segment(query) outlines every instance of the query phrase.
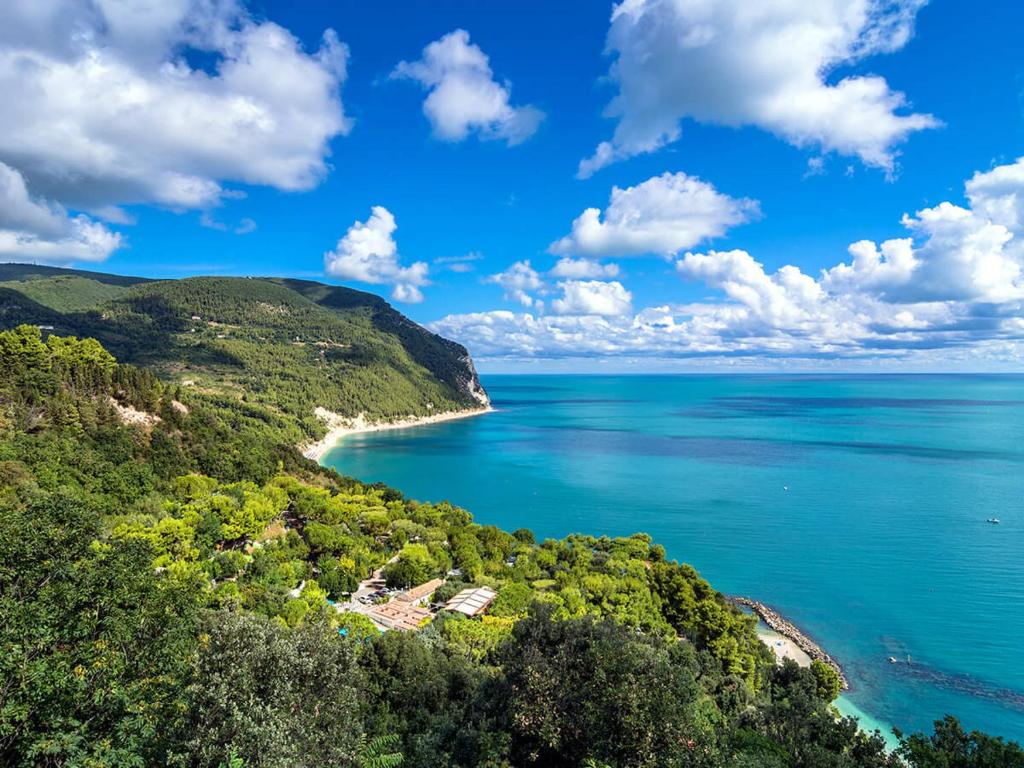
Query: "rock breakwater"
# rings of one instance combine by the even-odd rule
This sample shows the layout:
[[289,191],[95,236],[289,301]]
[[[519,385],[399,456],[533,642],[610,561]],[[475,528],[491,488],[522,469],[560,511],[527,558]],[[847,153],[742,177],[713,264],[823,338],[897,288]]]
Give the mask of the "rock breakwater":
[[839,663],[799,629],[779,613],[759,601],[743,597],[733,597],[731,602],[747,607],[760,617],[768,627],[791,640],[813,660],[818,660],[830,666],[838,673],[843,691],[849,689],[849,683]]

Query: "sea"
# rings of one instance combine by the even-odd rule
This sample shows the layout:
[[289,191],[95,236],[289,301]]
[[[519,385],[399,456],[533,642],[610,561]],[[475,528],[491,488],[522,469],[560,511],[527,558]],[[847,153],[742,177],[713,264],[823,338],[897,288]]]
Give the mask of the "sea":
[[471,511],[478,522],[510,529],[529,527],[542,539],[576,532],[617,537],[646,531],[674,558],[691,564],[723,593],[752,597],[776,608],[840,661],[852,686],[839,703],[844,712],[857,713],[868,727],[926,730],[947,712],[972,727],[1024,743],[1024,377],[996,375],[630,375],[626,376],[496,375],[482,377],[496,410],[488,415],[414,428],[348,436],[321,461],[363,481],[382,481],[420,500],[448,500]]

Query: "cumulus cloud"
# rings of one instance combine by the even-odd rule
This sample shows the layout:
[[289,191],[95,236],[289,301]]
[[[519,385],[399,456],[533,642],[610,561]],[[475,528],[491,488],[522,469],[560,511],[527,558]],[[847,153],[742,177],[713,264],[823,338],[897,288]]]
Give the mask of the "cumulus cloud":
[[496,82],[486,55],[477,45],[470,43],[468,31],[458,29],[425,46],[421,60],[413,62],[400,62],[392,73],[391,78],[414,80],[429,92],[423,104],[423,111],[430,122],[435,136],[442,140],[456,142],[464,140],[473,132],[484,140],[504,140],[511,146],[520,143],[534,135],[545,114],[531,105],[513,107],[510,103],[510,84]]
[[[311,189],[326,174],[330,140],[351,127],[339,99],[349,53],[331,29],[326,31],[318,50],[309,54],[289,31],[270,21],[258,21],[232,1],[174,0],[165,3],[70,0],[9,4],[0,33],[0,90],[5,96],[0,115],[0,163],[17,170],[35,197],[48,205],[86,212],[120,223],[130,220],[119,205],[155,203],[174,209],[208,209],[234,194],[224,185],[233,182],[267,185],[284,190]],[[38,256],[37,244],[23,254]]]
[[408,266],[401,266],[396,242],[392,236],[397,228],[394,216],[383,206],[374,206],[367,222],[355,222],[338,242],[334,250],[325,254],[324,258],[326,274],[339,278],[373,284],[385,284],[393,286],[391,297],[400,302],[417,303],[424,299],[420,288],[428,284],[429,266],[424,262],[416,262]]
[[997,224],[1001,224],[1014,231],[1024,230],[1024,156],[1013,163],[997,167],[987,172],[977,172],[966,184],[966,193],[973,211]]
[[[582,289],[563,290],[563,297],[552,302],[553,314],[496,311],[447,316],[431,325],[434,330],[463,342],[480,358],[643,357],[651,358],[761,361],[782,358],[816,361],[862,362],[954,368],[1002,364],[1019,369],[1024,359],[1024,225],[1019,204],[1024,197],[1024,163],[1020,161],[977,174],[966,184],[967,205],[944,202],[901,218],[908,235],[877,242],[862,239],[849,246],[847,259],[813,276],[790,264],[771,270],[743,249],[689,251],[673,259],[680,278],[705,285],[716,295],[698,302],[667,304],[633,310],[597,312],[594,303],[579,299]],[[603,295],[613,283],[597,282]]]
[[106,226],[83,215],[72,216],[60,205],[32,197],[20,172],[0,161],[0,257],[38,261],[102,261],[121,245],[121,235],[110,231]]
[[603,264],[589,259],[575,259],[568,257],[562,257],[549,272],[551,276],[559,278],[580,279],[593,279],[611,277],[617,277],[620,273],[620,267],[614,263]]
[[732,127],[757,126],[796,146],[857,157],[866,165],[893,171],[897,146],[912,133],[938,124],[931,115],[909,112],[907,98],[877,75],[847,75],[834,82],[834,71],[872,55],[900,50],[911,37],[916,12],[927,0],[820,0],[813,2],[722,0],[622,0],[613,10],[606,50],[615,57],[609,76],[618,89],[605,114],[618,120],[612,140],[599,144],[593,156],[580,162],[579,174],[582,178],[617,160],[658,149],[681,138],[682,119]]
[[544,289],[545,284],[540,274],[531,265],[530,260],[523,260],[514,263],[502,272],[485,277],[484,282],[498,285],[502,287],[506,299],[517,302],[525,307],[540,306],[540,302],[531,295],[531,293]]
[[623,316],[631,312],[632,294],[618,281],[605,282],[596,280],[584,281],[571,280],[557,284],[562,291],[561,297],[550,302],[552,309],[556,314],[571,315]]
[[675,264],[679,273],[691,279],[696,279],[721,290],[731,299],[748,309],[751,315],[774,327],[791,327],[806,318],[809,312],[821,298],[823,291],[814,279],[804,274],[796,267],[786,266],[771,276],[766,275],[762,265],[754,260],[746,251],[736,249],[728,252],[688,253]]
[[690,248],[705,240],[721,236],[731,227],[749,220],[760,214],[757,201],[733,198],[717,191],[713,185],[698,178],[681,173],[663,173],[635,186],[625,188],[613,187],[609,204],[603,212],[596,208],[588,208],[573,221],[570,234],[551,244],[549,251],[557,255],[573,254],[597,258],[613,256],[633,256],[650,254],[670,256],[683,249]]

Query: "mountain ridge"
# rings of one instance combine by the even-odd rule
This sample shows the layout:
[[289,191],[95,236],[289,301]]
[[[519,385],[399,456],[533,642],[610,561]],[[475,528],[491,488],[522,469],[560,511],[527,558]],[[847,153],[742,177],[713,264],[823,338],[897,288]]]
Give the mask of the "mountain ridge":
[[362,416],[380,422],[490,406],[467,348],[421,327],[376,295],[341,286],[281,277],[229,277],[203,276],[161,280],[23,264],[1,264],[0,269],[0,329],[30,323],[56,334],[96,338],[121,360],[153,370],[167,382],[218,397],[232,398],[269,411],[290,423],[297,443],[322,437],[326,427],[314,414],[317,407],[348,417]]

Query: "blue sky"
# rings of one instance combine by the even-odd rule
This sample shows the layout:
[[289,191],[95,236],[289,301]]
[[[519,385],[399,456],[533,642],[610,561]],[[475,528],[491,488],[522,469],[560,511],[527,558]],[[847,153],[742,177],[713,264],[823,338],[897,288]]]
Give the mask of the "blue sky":
[[[1018,49],[1024,6],[1015,2],[891,2],[764,3],[764,18],[750,20],[750,4],[721,0],[710,14],[692,0],[626,0],[612,24],[613,3],[348,2],[169,4],[162,18],[116,15],[104,5],[50,0],[24,5],[0,40],[0,86],[22,109],[0,124],[0,194],[6,188],[7,221],[0,213],[0,252],[5,260],[74,265],[159,278],[212,273],[293,275],[344,283],[392,297],[409,316],[467,344],[487,370],[795,368],[890,369],[1020,369],[1024,211],[1024,62]],[[33,98],[22,75],[26,61],[53,69],[45,88],[95,94],[95,99]],[[550,252],[587,208],[598,208],[596,241],[571,238]],[[578,169],[606,141],[612,160],[582,179]],[[613,187],[625,190],[621,226],[606,227]],[[849,245],[867,239],[879,246],[857,269]],[[577,273],[550,274],[561,255],[579,261]],[[627,106],[617,117],[601,114],[617,95]],[[249,131],[240,105],[260,112]],[[424,99],[450,86],[427,115]],[[97,74],[84,65],[91,55],[108,69]],[[465,69],[466,55],[491,70]],[[910,237],[887,253],[883,241]],[[432,59],[423,48],[447,40]],[[973,201],[963,185],[977,174]],[[821,276],[842,263],[852,271]]]

